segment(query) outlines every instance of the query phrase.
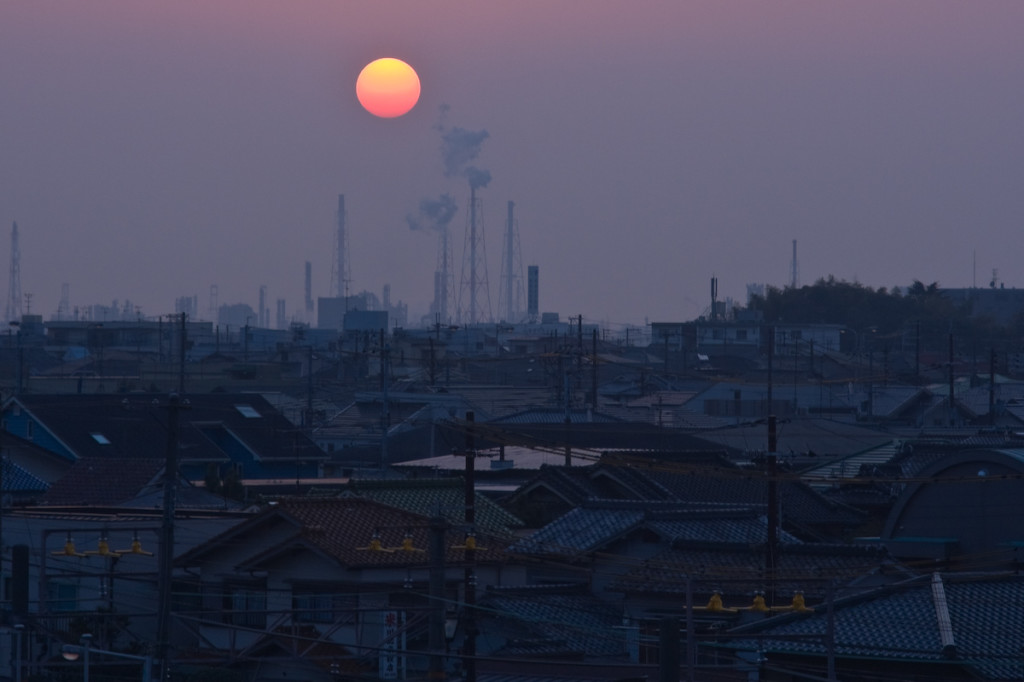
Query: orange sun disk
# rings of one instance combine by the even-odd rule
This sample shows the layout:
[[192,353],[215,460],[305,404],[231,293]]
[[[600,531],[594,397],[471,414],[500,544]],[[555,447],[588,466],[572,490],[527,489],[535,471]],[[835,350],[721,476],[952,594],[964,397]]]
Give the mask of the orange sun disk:
[[417,102],[420,94],[420,82],[415,70],[405,62],[395,58],[382,58],[374,61],[364,67],[357,79],[356,88],[357,97],[362,106],[370,113],[383,118],[393,118],[401,116],[411,110]]

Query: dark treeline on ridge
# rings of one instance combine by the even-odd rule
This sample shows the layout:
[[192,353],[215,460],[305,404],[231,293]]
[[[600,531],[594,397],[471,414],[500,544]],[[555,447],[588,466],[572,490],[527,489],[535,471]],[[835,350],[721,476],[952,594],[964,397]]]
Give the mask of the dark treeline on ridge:
[[941,345],[949,335],[1002,345],[1024,335],[1024,315],[1017,314],[1006,324],[1000,324],[991,318],[977,314],[970,302],[959,303],[944,294],[937,283],[925,284],[915,279],[910,287],[889,289],[882,287],[877,289],[855,282],[847,282],[830,276],[803,287],[768,287],[764,296],[752,296],[748,309],[762,311],[766,323],[814,323],[843,325],[853,329],[869,329],[879,337],[904,334],[919,328],[923,344],[931,346]]

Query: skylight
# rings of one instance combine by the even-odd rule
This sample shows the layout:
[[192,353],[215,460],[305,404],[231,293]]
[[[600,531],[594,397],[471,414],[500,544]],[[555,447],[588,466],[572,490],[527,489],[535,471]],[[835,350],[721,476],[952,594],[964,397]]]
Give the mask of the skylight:
[[100,445],[109,445],[112,443],[101,433],[95,432],[90,434],[93,439]]
[[259,418],[261,417],[260,413],[255,410],[251,405],[246,404],[234,405],[234,407],[243,417],[248,418]]

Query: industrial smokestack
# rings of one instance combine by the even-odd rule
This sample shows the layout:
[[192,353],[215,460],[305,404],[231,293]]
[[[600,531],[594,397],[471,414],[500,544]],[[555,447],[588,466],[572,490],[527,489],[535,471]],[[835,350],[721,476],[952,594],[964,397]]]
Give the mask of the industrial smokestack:
[[312,293],[312,266],[310,261],[305,261],[305,318],[307,323],[312,324],[314,308]]
[[528,289],[527,300],[528,310],[527,310],[529,322],[536,323],[539,318],[539,266],[531,264],[528,268]]
[[336,250],[332,271],[332,292],[335,297],[342,297],[346,295],[346,286],[348,275],[346,265],[346,221],[345,198],[343,194],[338,194],[336,245]]

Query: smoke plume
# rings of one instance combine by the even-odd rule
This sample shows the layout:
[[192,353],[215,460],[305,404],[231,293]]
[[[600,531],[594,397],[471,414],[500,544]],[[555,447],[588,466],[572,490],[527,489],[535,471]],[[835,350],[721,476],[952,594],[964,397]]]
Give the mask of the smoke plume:
[[486,130],[472,131],[456,127],[442,131],[442,143],[441,148],[444,167],[444,173],[446,177],[458,177],[467,173],[467,166],[478,157],[481,150],[482,144],[489,134]]
[[410,230],[432,230],[441,231],[448,225],[457,213],[457,204],[450,194],[445,193],[436,199],[422,199],[419,204],[417,216],[410,214],[405,216]]
[[473,189],[478,189],[486,187],[491,180],[491,175],[489,171],[470,166],[465,169],[464,173],[470,184]]

